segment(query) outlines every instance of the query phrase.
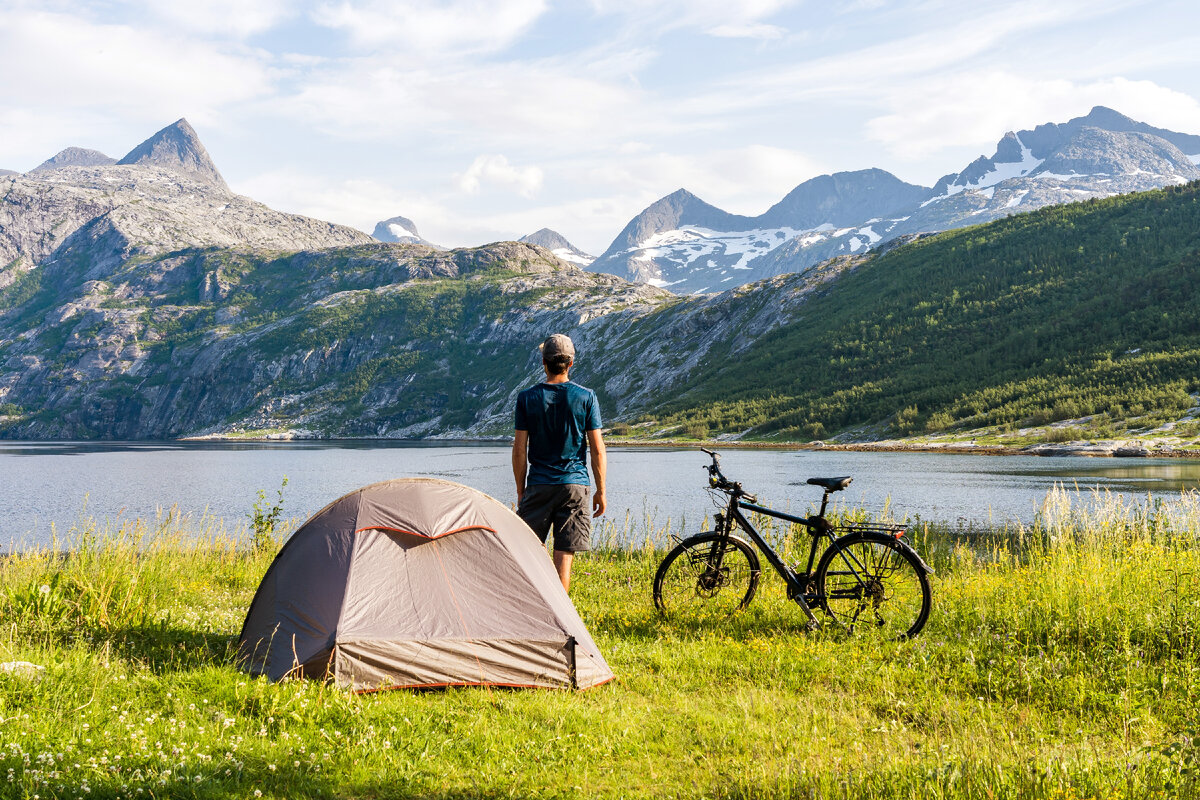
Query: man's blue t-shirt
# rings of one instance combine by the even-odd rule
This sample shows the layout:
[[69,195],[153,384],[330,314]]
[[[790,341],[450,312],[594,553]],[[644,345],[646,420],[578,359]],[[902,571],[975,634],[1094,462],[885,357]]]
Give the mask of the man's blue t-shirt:
[[515,429],[528,431],[528,453],[529,469],[526,485],[561,484],[591,485],[586,465],[587,441],[586,431],[602,428],[598,400],[592,390],[569,381],[555,384],[541,383],[523,391],[518,396],[515,414]]

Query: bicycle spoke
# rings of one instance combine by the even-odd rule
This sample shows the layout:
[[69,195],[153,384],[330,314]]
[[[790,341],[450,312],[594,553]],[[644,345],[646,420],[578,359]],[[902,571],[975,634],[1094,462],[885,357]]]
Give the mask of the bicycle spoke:
[[884,638],[898,638],[914,634],[923,625],[928,612],[928,586],[923,574],[907,554],[883,537],[854,536],[844,540],[823,557],[820,587],[824,593],[824,608],[837,625],[857,635]]
[[747,545],[736,540],[712,536],[685,541],[665,559],[655,580],[655,601],[660,610],[673,616],[701,617],[706,616],[724,617],[741,609],[751,600],[758,580],[758,565]]

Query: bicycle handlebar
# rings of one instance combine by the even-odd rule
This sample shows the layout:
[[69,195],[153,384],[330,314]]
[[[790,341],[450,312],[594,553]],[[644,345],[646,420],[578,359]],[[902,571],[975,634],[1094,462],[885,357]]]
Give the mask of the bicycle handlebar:
[[751,502],[756,503],[758,498],[743,491],[740,483],[728,480],[720,470],[720,455],[716,452],[703,448],[699,448],[705,453],[712,457],[712,463],[704,468],[709,472],[710,480],[710,487],[722,491],[728,492],[740,498],[744,498]]

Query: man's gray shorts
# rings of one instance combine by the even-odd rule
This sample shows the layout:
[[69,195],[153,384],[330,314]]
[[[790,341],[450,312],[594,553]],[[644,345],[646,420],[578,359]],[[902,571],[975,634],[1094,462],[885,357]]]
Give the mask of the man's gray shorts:
[[554,530],[554,550],[568,552],[586,551],[590,549],[591,522],[590,487],[576,484],[528,485],[518,505],[517,513],[544,543],[553,524]]

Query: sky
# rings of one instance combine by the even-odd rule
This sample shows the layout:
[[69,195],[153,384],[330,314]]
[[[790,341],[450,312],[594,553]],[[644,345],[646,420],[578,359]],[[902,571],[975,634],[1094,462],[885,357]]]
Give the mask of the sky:
[[592,255],[602,253],[633,215],[680,187],[729,212],[757,216],[802,181],[821,174],[876,167],[926,187],[993,150],[1004,132],[1064,121],[1103,104],[1152,125],[1200,135],[1200,4],[1190,0],[992,0],[986,4],[956,0],[378,0],[0,0],[0,47],[7,75],[0,83],[0,168],[26,171],[67,146],[91,147],[118,158],[159,129],[184,116],[194,126],[232,190],[279,208],[372,231],[376,222],[399,214],[412,220],[426,239],[449,248],[512,239],[549,226]]

